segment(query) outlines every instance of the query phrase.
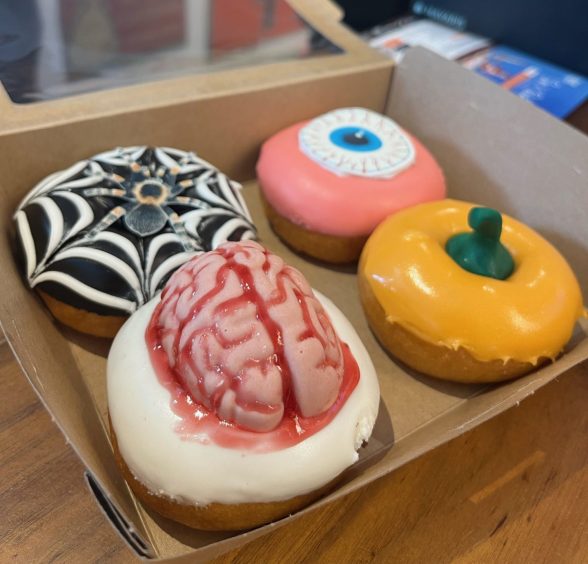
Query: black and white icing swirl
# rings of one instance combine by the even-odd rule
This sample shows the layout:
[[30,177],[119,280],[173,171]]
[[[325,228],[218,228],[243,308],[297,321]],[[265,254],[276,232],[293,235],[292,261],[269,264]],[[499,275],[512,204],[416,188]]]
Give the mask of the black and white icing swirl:
[[134,311],[161,289],[173,271],[197,253],[213,249],[224,242],[255,238],[256,232],[238,184],[193,153],[170,148],[126,147],[102,153],[43,179],[22,201],[15,214],[18,240],[29,284],[72,306],[103,315],[127,315]]

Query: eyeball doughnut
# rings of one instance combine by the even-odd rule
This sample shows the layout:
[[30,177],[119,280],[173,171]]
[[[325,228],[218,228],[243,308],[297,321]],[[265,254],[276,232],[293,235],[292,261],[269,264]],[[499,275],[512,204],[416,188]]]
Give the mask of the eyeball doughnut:
[[312,120],[294,125],[276,134],[264,143],[256,168],[266,213],[273,229],[287,244],[300,253],[332,263],[345,263],[357,260],[368,236],[384,218],[404,208],[445,197],[445,184],[442,172],[433,157],[420,142],[387,117],[363,108],[344,108],[329,112]]
[[579,285],[569,265],[554,247],[529,227],[505,215],[461,201],[445,200],[420,205],[398,213],[381,224],[368,240],[361,257],[359,268],[359,288],[362,304],[371,328],[384,347],[395,357],[413,369],[434,377],[461,382],[494,382],[518,377],[557,357],[571,337],[576,321],[585,314]]

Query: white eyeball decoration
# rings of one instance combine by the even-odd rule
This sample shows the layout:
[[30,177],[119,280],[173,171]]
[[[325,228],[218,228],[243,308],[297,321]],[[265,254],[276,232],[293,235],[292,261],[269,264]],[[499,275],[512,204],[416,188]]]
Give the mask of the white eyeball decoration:
[[300,148],[303,153],[318,164],[334,173],[342,176],[349,175],[361,177],[389,179],[410,166],[415,162],[415,149],[409,138],[392,119],[375,112],[361,108],[343,108],[326,113],[313,120],[301,129],[299,135]]

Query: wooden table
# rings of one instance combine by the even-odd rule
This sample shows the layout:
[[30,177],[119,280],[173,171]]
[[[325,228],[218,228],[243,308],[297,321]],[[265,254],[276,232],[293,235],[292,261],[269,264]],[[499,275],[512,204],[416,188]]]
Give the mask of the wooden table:
[[[218,559],[217,563],[240,562],[529,562],[588,563],[588,363],[584,363],[545,387],[522,404],[355,493]],[[0,347],[0,508],[0,562],[129,562],[135,559],[99,511],[83,480],[83,467],[30,388],[5,344]]]

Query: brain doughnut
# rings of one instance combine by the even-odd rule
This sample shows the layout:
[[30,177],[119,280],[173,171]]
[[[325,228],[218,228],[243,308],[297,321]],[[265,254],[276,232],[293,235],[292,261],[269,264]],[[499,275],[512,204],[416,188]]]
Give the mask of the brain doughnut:
[[256,243],[247,241],[226,244],[187,263],[173,275],[164,290],[151,322],[151,334],[156,334],[167,364],[178,382],[195,402],[224,421],[248,431],[267,432],[276,429],[285,418],[312,419],[328,411],[338,401],[346,370],[346,352],[323,308],[308,283],[299,272]]

